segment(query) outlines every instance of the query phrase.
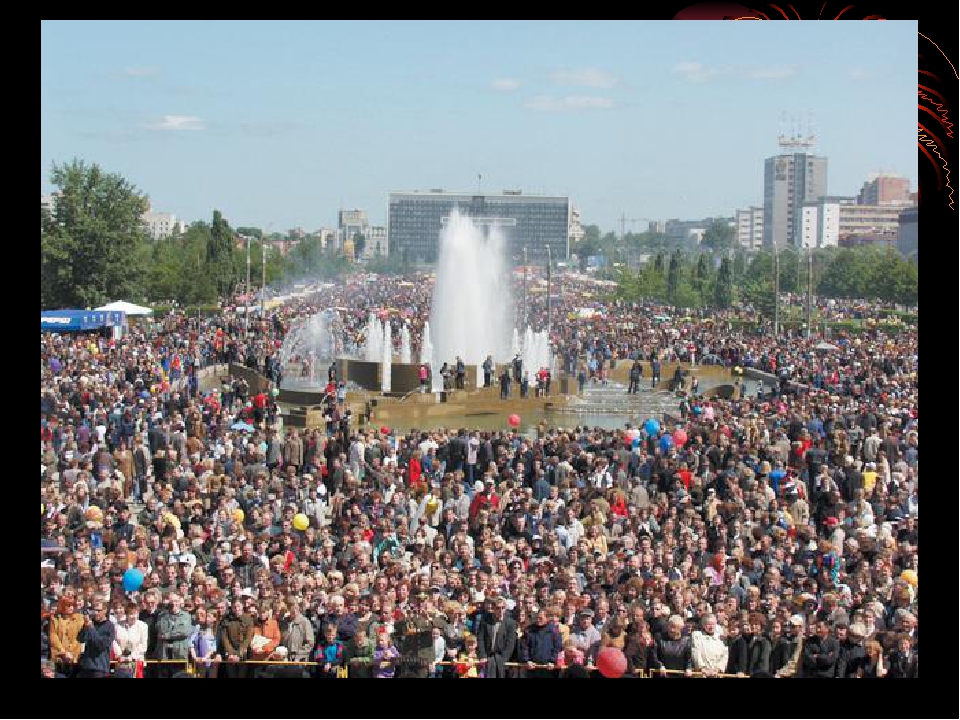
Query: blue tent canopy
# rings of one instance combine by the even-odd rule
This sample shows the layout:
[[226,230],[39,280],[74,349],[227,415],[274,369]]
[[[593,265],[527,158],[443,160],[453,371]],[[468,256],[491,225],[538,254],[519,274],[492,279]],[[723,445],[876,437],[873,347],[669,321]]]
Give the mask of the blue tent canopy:
[[41,311],[41,331],[68,332],[98,330],[107,327],[122,326],[125,322],[125,313],[113,311],[77,310],[55,310],[53,311]]

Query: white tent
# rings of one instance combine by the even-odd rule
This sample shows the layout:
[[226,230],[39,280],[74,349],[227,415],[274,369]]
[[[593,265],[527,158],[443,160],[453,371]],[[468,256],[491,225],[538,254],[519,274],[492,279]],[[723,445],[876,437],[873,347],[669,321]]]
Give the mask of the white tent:
[[142,316],[151,315],[153,311],[149,308],[122,301],[118,301],[95,309],[98,311],[116,311],[123,312],[128,316]]

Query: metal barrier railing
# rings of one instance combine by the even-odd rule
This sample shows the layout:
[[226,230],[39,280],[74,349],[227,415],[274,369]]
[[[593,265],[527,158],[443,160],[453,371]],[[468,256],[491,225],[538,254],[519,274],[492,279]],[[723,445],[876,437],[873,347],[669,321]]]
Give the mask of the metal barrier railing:
[[[125,660],[111,660],[111,667],[127,668],[139,664],[145,668],[151,666],[182,666],[185,672],[196,675],[198,668],[211,668],[223,666],[294,667],[310,668],[324,666],[329,663],[314,661],[265,660],[211,660],[169,659]],[[378,661],[367,658],[354,658],[336,668],[336,678],[349,678],[349,670],[351,666],[401,667],[409,665],[443,667],[454,667],[466,665],[485,665],[489,659],[465,659],[427,663],[416,663],[400,658]],[[745,674],[715,673],[706,673],[700,670],[640,669],[632,672],[636,677],[644,679],[669,676],[728,678],[744,678],[750,676]],[[505,662],[502,667],[521,670],[540,670],[561,671],[569,668],[569,665],[550,663]],[[599,671],[599,667],[592,665],[583,665],[584,669],[589,672]],[[65,663],[61,660],[59,664],[76,665],[76,663]]]

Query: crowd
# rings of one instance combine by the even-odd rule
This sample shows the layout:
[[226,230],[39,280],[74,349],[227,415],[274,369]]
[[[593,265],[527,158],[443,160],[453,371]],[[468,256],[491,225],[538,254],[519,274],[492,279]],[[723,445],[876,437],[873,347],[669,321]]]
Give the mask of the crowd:
[[[291,324],[323,307],[339,306],[348,342],[359,343],[370,310],[421,328],[429,307],[429,281],[421,276],[334,286],[248,322],[228,309],[208,320],[177,315],[132,329],[125,338],[47,334],[41,337],[41,665],[44,676],[171,676],[188,667],[200,677],[315,676],[435,677],[584,676],[607,646],[623,651],[628,674],[853,677],[917,677],[918,660],[918,342],[917,331],[835,338],[836,351],[816,350],[817,338],[780,338],[730,330],[729,315],[689,318],[672,308],[628,306],[589,297],[589,281],[567,278],[551,324],[553,345],[567,373],[591,366],[599,374],[618,360],[717,362],[772,371],[784,379],[764,393],[730,400],[685,396],[678,417],[612,431],[582,427],[542,430],[535,438],[508,431],[359,428],[345,420],[316,431],[280,428],[271,392],[252,393],[241,381],[200,393],[197,370],[231,360],[280,380],[279,350]],[[582,318],[575,309],[587,304],[601,312]]]

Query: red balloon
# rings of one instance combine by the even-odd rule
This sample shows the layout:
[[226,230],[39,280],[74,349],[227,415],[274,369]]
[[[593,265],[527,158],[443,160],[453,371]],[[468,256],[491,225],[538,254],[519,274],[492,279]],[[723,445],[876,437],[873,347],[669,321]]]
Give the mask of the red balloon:
[[515,427],[519,426],[520,422],[520,416],[516,414],[513,414],[508,417],[508,422],[511,427]]
[[609,678],[621,678],[627,669],[627,661],[623,653],[619,648],[613,647],[605,647],[597,654],[597,668],[604,677]]
[[675,431],[673,435],[674,442],[678,447],[682,447],[687,441],[688,437],[686,431],[681,428]]
[[389,435],[390,433],[390,428],[386,426],[382,426],[380,429],[380,433],[384,435]]

